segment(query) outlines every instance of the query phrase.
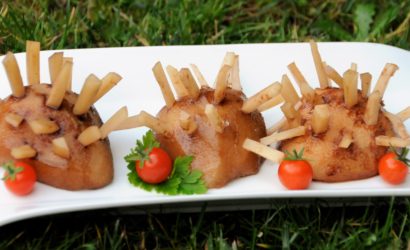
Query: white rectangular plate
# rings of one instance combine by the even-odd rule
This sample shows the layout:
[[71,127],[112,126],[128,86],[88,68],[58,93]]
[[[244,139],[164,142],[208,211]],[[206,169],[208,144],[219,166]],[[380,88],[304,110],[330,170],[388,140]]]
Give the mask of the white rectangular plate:
[[[290,43],[286,44],[257,44],[235,45],[147,47],[64,50],[65,55],[74,57],[73,88],[78,93],[87,75],[93,73],[101,77],[111,70],[123,75],[123,80],[101,100],[96,105],[104,121],[122,106],[128,106],[130,116],[144,110],[155,115],[164,104],[161,92],[153,76],[151,68],[159,60],[165,65],[169,64],[178,67],[187,67],[191,63],[197,64],[208,81],[213,83],[225,52],[232,51],[240,55],[240,73],[245,95],[250,96],[269,84],[281,79],[282,74],[289,73],[286,66],[293,61],[297,63],[311,85],[318,87],[318,82],[308,43]],[[258,198],[270,198],[355,197],[388,196],[410,196],[410,178],[402,185],[392,186],[385,183],[378,177],[357,181],[330,184],[314,182],[308,190],[290,191],[282,187],[277,177],[277,165],[266,161],[258,174],[233,181],[225,187],[218,189],[211,189],[207,194],[186,196],[166,196],[141,190],[130,185],[127,179],[127,168],[123,158],[135,144],[136,139],[140,138],[146,132],[146,128],[141,128],[111,133],[110,140],[114,158],[115,176],[112,184],[99,190],[71,192],[57,189],[38,183],[33,193],[26,197],[16,197],[6,191],[4,185],[0,185],[0,226],[18,220],[42,215],[72,211],[125,206],[227,200],[242,200]],[[369,72],[374,76],[373,85],[386,62],[396,63],[400,69],[391,80],[384,99],[387,110],[396,113],[410,104],[410,52],[385,45],[364,43],[320,43],[319,47],[323,60],[341,73],[350,67],[351,62],[357,63],[359,72]],[[49,82],[47,59],[54,51],[43,51],[41,55],[41,82]],[[0,97],[4,98],[11,93],[4,70],[0,68]],[[268,127],[282,117],[279,108],[263,113]],[[25,80],[25,54],[16,54]]]

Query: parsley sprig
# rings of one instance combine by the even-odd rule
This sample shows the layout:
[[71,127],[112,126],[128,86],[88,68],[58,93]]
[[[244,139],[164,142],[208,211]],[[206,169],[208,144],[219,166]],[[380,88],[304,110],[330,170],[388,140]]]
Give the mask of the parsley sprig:
[[152,150],[155,147],[159,147],[160,145],[158,141],[156,141],[155,137],[152,131],[150,130],[143,136],[142,141],[137,139],[136,143],[136,147],[132,148],[130,153],[124,157],[125,161],[128,162],[134,162],[139,161],[140,165],[140,167],[144,166],[144,162],[149,159],[149,154]]
[[207,192],[206,186],[202,178],[203,173],[198,170],[191,170],[190,166],[193,160],[192,156],[177,157],[174,162],[171,174],[167,180],[159,184],[150,184],[143,181],[138,175],[135,168],[136,166],[136,161],[140,162],[140,167],[144,166],[142,162],[149,159],[149,154],[154,147],[159,147],[160,145],[158,141],[156,141],[153,133],[150,129],[143,137],[142,140],[137,140],[135,148],[131,149],[130,153],[124,157],[125,161],[128,163],[127,167],[129,170],[128,179],[131,184],[147,191],[154,191],[169,195],[188,194],[202,194]]

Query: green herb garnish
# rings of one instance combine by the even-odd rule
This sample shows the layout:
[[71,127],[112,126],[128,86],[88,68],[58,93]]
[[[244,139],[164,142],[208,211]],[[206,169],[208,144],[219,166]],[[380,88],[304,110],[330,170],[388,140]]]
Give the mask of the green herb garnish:
[[[149,159],[149,152],[155,147],[159,147],[159,142],[155,140],[154,134],[150,130],[143,136],[142,140],[137,140],[135,148],[131,149],[131,153],[124,157],[125,161],[128,163],[127,167],[129,170],[128,179],[131,184],[147,191],[154,191],[168,195],[187,194],[202,194],[207,192],[207,188],[202,178],[203,173],[198,170],[190,170],[190,166],[193,160],[192,156],[177,157],[173,164],[173,169],[167,180],[158,184],[150,184],[143,181],[138,175],[135,168],[136,166],[136,161],[144,161]],[[143,163],[138,164],[142,167]]]
[[152,150],[155,147],[159,147],[160,145],[158,141],[156,141],[155,137],[152,131],[150,130],[146,132],[147,133],[143,136],[142,141],[137,139],[136,143],[136,147],[132,148],[130,153],[124,157],[125,161],[129,163],[139,161],[140,165],[141,168],[143,166],[145,161],[149,159],[149,154]]

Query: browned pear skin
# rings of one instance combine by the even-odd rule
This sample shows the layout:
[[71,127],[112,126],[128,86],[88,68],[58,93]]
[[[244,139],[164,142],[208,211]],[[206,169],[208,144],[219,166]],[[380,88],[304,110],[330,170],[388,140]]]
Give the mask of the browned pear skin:
[[[78,135],[86,128],[92,125],[101,126],[102,122],[99,115],[95,109],[91,108],[86,114],[79,116],[73,115],[72,110],[78,95],[70,91],[66,92],[62,105],[57,109],[50,108],[45,105],[47,97],[51,89],[49,84],[40,84],[25,87],[25,96],[21,98],[16,98],[11,96],[3,100],[0,105],[0,162],[6,162],[14,159],[10,154],[11,148],[27,144],[34,148],[37,152],[36,157],[22,160],[35,168],[38,177],[38,181],[59,188],[69,190],[96,189],[107,185],[112,182],[113,176],[113,159],[108,139],[98,141],[88,146],[84,147],[77,139]],[[57,123],[60,129],[52,134],[34,134],[26,120],[34,120],[40,118],[47,118]],[[53,153],[52,146],[52,140],[64,135],[70,150],[70,157],[65,159]],[[16,129],[5,121],[4,116],[11,112],[21,116],[25,119]]]
[[[241,110],[245,97],[242,92],[228,88],[225,91],[225,97],[220,103],[215,105],[217,111],[219,115],[224,122],[224,127],[221,133],[218,133],[209,121],[205,113],[205,106],[208,104],[214,104],[214,89],[203,87],[197,99],[184,98],[178,101],[170,108],[164,107],[157,115],[162,125],[167,132],[160,134],[157,133],[156,136],[161,145],[174,159],[178,156],[190,155],[195,157],[192,163],[192,169],[198,169],[202,171],[204,180],[208,188],[219,188],[224,186],[229,182],[240,177],[251,175],[257,173],[263,161],[261,157],[249,151],[243,149],[242,145],[246,137],[257,141],[262,137],[266,136],[266,130],[263,118],[259,112],[243,113]],[[179,120],[181,112],[186,112],[191,116],[198,126],[196,130],[191,134],[181,128]]]
[[[336,88],[327,88],[325,89],[315,89],[316,95],[314,103],[302,100],[303,104],[299,111],[302,117],[302,124],[307,128],[305,135],[283,141],[280,145],[280,150],[292,152],[295,148],[298,152],[304,147],[304,158],[309,161],[313,169],[313,179],[318,181],[329,182],[338,182],[355,180],[369,178],[378,174],[378,159],[387,152],[388,148],[376,145],[375,138],[380,135],[394,136],[394,132],[391,124],[382,111],[379,112],[378,121],[376,125],[368,125],[362,120],[366,109],[367,97],[363,97],[359,92],[358,102],[354,107],[347,108],[344,101],[343,90]],[[314,106],[320,104],[329,104],[330,114],[328,129],[326,132],[314,135],[311,125],[311,119]],[[343,137],[344,133],[351,133],[353,141],[347,149],[338,146]]]

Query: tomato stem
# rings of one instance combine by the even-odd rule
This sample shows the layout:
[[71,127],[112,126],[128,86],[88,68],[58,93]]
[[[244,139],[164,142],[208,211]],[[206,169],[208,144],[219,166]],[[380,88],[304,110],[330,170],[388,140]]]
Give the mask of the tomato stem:
[[304,148],[303,146],[299,152],[297,152],[296,149],[293,149],[291,154],[290,152],[286,150],[284,151],[286,156],[285,159],[286,160],[296,161],[299,160],[304,160],[303,158]]
[[410,161],[407,157],[407,156],[409,152],[409,148],[402,148],[401,151],[395,149],[394,147],[390,146],[390,150],[397,156],[397,160],[401,161],[402,162],[407,166],[409,167],[410,165]]
[[2,166],[5,170],[7,174],[2,178],[3,181],[7,180],[11,180],[14,181],[16,177],[16,175],[22,171],[23,171],[24,168],[22,167],[16,167],[15,164],[11,161],[8,162],[3,164]]

